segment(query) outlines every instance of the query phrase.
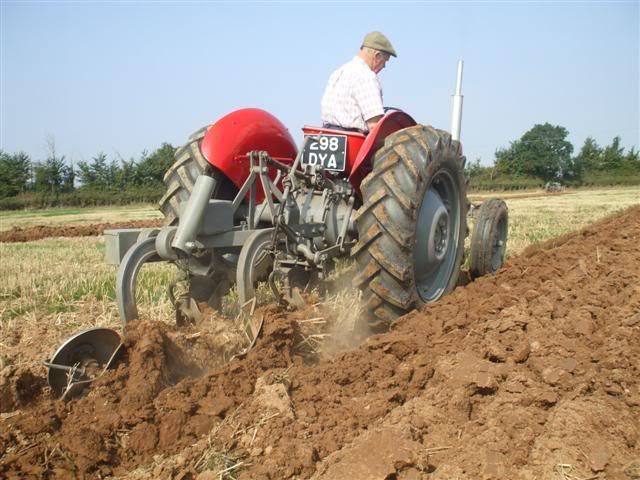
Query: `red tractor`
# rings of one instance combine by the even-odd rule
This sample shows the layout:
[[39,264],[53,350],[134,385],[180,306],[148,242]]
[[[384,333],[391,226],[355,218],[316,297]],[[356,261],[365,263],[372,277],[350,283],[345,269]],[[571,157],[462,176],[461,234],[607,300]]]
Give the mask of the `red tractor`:
[[[269,113],[258,109],[238,109],[197,132],[175,153],[175,162],[163,177],[167,188],[159,206],[166,219],[163,228],[105,231],[107,261],[119,265],[116,282],[116,298],[123,325],[137,318],[136,284],[139,271],[146,262],[165,261],[176,264],[188,286],[180,296],[170,287],[178,323],[198,318],[202,301],[214,307],[235,283],[241,305],[254,305],[256,283],[267,280],[279,301],[299,302],[295,287],[326,278],[337,258],[353,257],[357,263],[355,285],[363,291],[364,320],[372,333],[386,330],[393,319],[421,305],[438,300],[456,286],[463,261],[469,203],[466,196],[465,161],[459,140],[462,99],[460,92],[462,68],[459,63],[452,134],[416,123],[411,115],[391,108],[368,134],[306,126],[300,150],[283,124]],[[97,327],[74,335],[47,362],[51,387],[64,398],[70,398],[94,379],[87,366],[98,364],[105,370],[112,365],[122,346],[118,332]],[[502,200],[491,199],[482,203],[476,214],[469,258],[469,274],[474,277],[498,270],[504,261],[507,232],[507,208]],[[244,326],[253,346],[261,327],[249,314]]]
[[[257,281],[267,281],[280,299],[287,299],[292,287],[326,277],[335,258],[353,256],[358,264],[355,285],[362,290],[367,320],[372,331],[384,331],[392,320],[424,303],[436,301],[456,286],[463,259],[468,205],[461,144],[444,131],[418,124],[405,112],[390,109],[369,134],[305,126],[303,146],[298,150],[286,127],[272,115],[260,109],[241,109],[194,133],[187,144],[176,151],[176,161],[163,178],[168,189],[159,204],[167,222],[158,230],[111,232],[116,238],[107,243],[108,250],[126,251],[118,272],[116,292],[120,314],[124,324],[136,318],[135,287],[137,273],[144,262],[162,260],[175,263],[186,275],[189,294],[175,300],[179,318],[189,316],[199,301],[215,306],[235,282],[241,305],[253,298]],[[493,208],[483,223],[493,226],[477,244],[475,275],[496,270],[503,263],[506,234],[506,207],[498,219]]]
[[[401,110],[390,109],[369,134],[305,126],[302,146],[298,150],[286,127],[270,113],[254,108],[235,111],[197,132],[176,152],[175,162],[163,178],[168,190],[159,202],[166,221],[162,228],[110,230],[105,232],[107,261],[119,265],[116,281],[116,298],[123,325],[137,318],[136,287],[138,273],[146,262],[164,261],[176,264],[187,287],[179,296],[170,285],[178,323],[197,318],[202,302],[218,308],[222,298],[235,283],[241,305],[255,307],[256,284],[266,280],[279,300],[295,303],[301,299],[295,288],[328,276],[336,258],[354,257],[358,265],[354,284],[363,291],[364,320],[372,332],[384,331],[395,318],[423,304],[436,301],[456,286],[463,261],[469,203],[466,196],[465,161],[459,139],[462,108],[462,65],[460,61],[453,112],[452,133],[421,125]],[[92,328],[70,337],[47,362],[50,387],[65,400],[79,393],[98,375],[113,365],[123,345],[119,333],[105,328]],[[491,198],[475,210],[475,223],[468,260],[469,274],[473,278],[499,269],[504,261],[508,216],[505,202]],[[240,355],[253,345],[262,325],[246,314],[243,325],[251,343]]]

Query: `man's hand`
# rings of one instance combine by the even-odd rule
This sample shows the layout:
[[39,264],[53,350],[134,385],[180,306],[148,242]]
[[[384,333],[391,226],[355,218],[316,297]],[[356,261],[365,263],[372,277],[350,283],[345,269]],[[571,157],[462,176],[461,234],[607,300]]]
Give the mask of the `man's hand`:
[[366,121],[369,131],[372,131],[375,126],[377,123],[382,117],[382,115],[378,115],[369,119]]

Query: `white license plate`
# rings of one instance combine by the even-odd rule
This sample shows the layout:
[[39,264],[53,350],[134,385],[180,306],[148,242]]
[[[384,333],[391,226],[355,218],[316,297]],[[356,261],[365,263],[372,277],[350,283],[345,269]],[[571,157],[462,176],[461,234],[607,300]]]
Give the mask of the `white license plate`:
[[[321,165],[324,169],[334,171],[345,171],[346,159],[347,137],[339,135],[321,135],[315,140],[309,140],[303,153],[302,160],[302,165]],[[316,135],[305,135],[305,137],[317,137]]]

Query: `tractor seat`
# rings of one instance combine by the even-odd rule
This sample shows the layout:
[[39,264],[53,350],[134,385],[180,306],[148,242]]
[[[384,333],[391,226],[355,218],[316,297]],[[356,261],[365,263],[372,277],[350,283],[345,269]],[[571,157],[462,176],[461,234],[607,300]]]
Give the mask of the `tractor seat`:
[[321,127],[305,125],[302,130],[306,134],[319,134],[347,135],[348,137],[359,138],[363,139],[367,136],[358,129],[346,128],[334,125],[326,124],[326,123]]

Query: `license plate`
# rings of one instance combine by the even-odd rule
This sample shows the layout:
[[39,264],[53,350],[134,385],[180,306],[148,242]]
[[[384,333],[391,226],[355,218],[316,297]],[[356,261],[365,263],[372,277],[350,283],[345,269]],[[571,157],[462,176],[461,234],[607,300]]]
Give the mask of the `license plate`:
[[[321,165],[325,170],[338,171],[345,171],[346,157],[347,137],[339,135],[321,135],[316,139],[309,140],[303,152],[302,161],[302,165]],[[317,137],[316,135],[305,135],[305,138],[310,136]]]

